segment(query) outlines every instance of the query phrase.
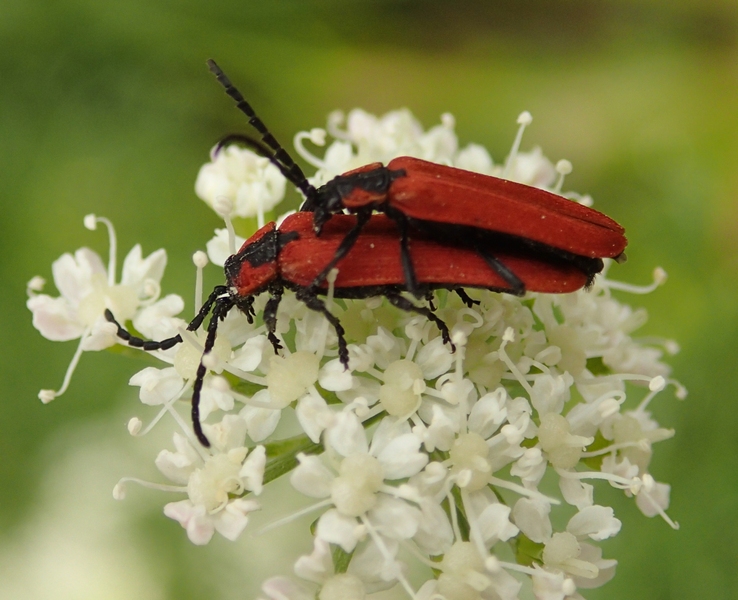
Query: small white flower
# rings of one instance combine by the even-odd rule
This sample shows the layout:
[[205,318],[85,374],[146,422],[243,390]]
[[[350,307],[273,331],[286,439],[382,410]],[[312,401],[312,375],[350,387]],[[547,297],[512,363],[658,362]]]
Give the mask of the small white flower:
[[174,368],[157,369],[153,367],[147,367],[132,376],[129,381],[129,385],[140,387],[140,391],[139,396],[142,403],[149,405],[161,405],[170,401],[182,389],[184,381],[178,374]]
[[58,390],[42,390],[38,395],[43,402],[48,402],[63,394],[66,390],[83,351],[99,351],[114,345],[118,342],[115,326],[107,321],[104,315],[106,309],[111,310],[116,318],[122,323],[135,318],[139,310],[155,302],[160,294],[159,284],[166,265],[166,253],[162,248],[143,259],[140,245],[134,246],[125,259],[120,284],[115,283],[116,247],[115,230],[108,219],[88,215],[85,219],[85,226],[94,230],[98,222],[106,225],[110,237],[109,265],[107,270],[96,253],[86,248],[77,249],[74,256],[68,253],[63,255],[53,263],[52,269],[54,281],[61,295],[55,298],[39,293],[43,282],[36,278],[29,282],[27,306],[33,313],[33,324],[44,337],[53,341],[65,341],[80,338],[80,342],[67,370],[62,387]]
[[231,145],[220,150],[211,163],[205,164],[199,172],[195,186],[195,193],[213,209],[218,198],[223,197],[227,198],[233,203],[233,215],[241,217],[254,217],[260,212],[268,212],[283,199],[286,182],[279,170],[266,158],[259,156],[250,150]]
[[[250,490],[257,495],[261,493],[265,464],[265,452],[263,446],[258,446],[249,453],[247,448],[237,445],[243,443],[244,429],[239,427],[238,418],[225,421],[220,425],[221,432],[212,438],[228,445],[221,447],[219,451],[204,460],[183,437],[175,434],[174,441],[177,452],[162,451],[156,461],[157,466],[164,475],[176,482],[186,484],[188,499],[167,504],[164,511],[167,516],[178,521],[187,531],[188,536],[193,543],[200,545],[208,543],[216,531],[228,539],[235,540],[246,527],[249,513],[260,508],[259,502],[239,496]],[[228,430],[241,433],[233,436]],[[211,428],[208,432],[216,432]]]

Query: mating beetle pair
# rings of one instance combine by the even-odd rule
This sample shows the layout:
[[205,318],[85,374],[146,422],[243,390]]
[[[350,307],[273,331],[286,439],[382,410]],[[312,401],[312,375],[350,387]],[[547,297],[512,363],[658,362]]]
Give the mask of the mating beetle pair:
[[[343,328],[317,295],[328,291],[325,278],[333,267],[340,266],[333,293],[339,298],[364,298],[381,295],[401,309],[422,314],[437,324],[446,342],[450,343],[447,326],[429,308],[418,306],[400,294],[406,290],[419,298],[438,288],[455,289],[466,303],[472,302],[462,288],[476,287],[522,295],[526,290],[565,294],[589,285],[603,266],[602,258],[620,258],[627,243],[621,226],[601,213],[551,193],[525,185],[408,157],[393,159],[386,167],[376,162],[339,176],[317,189],[309,183],[305,175],[215,63],[208,60],[209,67],[261,137],[261,142],[240,135],[230,136],[222,142],[243,141],[268,158],[306,197],[301,212],[286,219],[278,229],[273,222],[258,230],[225,264],[227,286],[217,286],[186,329],[196,331],[212,310],[203,357],[214,347],[218,324],[235,305],[252,321],[254,296],[268,290],[270,297],[264,310],[264,320],[276,351],[280,346],[275,334],[277,309],[285,288],[293,290],[308,307],[325,315],[337,332],[340,361],[348,366],[348,353]],[[119,338],[145,350],[168,349],[183,340],[179,335],[160,342],[145,341],[129,334],[107,310],[106,318],[117,325]],[[199,398],[207,369],[201,360],[193,387],[192,418],[196,435],[203,445],[210,446],[199,421]],[[340,215],[347,210],[355,216]]]

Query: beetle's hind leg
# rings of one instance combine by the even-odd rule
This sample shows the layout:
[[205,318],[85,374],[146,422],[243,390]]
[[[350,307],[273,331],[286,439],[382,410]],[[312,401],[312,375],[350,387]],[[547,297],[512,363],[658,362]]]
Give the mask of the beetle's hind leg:
[[449,330],[445,322],[433,313],[430,309],[416,305],[406,298],[398,294],[391,293],[387,293],[386,296],[390,303],[402,310],[409,312],[413,312],[424,316],[434,323],[438,328],[440,332],[444,343],[448,343],[453,353],[456,350],[455,345],[452,343]]
[[476,305],[480,305],[480,301],[472,299],[465,291],[463,288],[455,288],[454,290],[459,297],[465,305],[469,308],[471,308]]
[[342,240],[330,262],[326,265],[316,278],[312,282],[311,287],[317,289],[331,271],[349,252],[356,242],[362,229],[369,220],[372,211],[360,211],[357,215],[355,224]]
[[435,301],[434,295],[432,290],[428,290],[425,294],[425,299],[429,306],[429,310],[434,311],[436,311],[437,307],[435,306],[434,299]]
[[491,254],[486,248],[475,246],[475,249],[493,271],[499,275],[511,288],[506,292],[518,296],[523,296],[526,292],[525,284],[514,272],[501,261]]
[[271,295],[265,306],[263,313],[263,319],[268,331],[267,337],[273,347],[275,354],[279,354],[279,351],[283,348],[279,339],[275,334],[277,323],[277,311],[283,295],[283,288],[276,287],[271,290]]
[[337,317],[330,312],[323,301],[317,297],[312,289],[309,288],[300,290],[296,293],[297,299],[303,302],[309,309],[323,314],[335,330],[338,340],[338,354],[341,364],[348,370],[349,356],[345,334],[345,330]]

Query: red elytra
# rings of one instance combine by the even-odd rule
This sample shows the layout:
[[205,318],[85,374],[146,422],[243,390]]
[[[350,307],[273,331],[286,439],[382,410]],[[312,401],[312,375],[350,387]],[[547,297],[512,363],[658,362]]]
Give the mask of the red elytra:
[[[404,289],[405,281],[399,240],[394,222],[383,215],[374,215],[363,229],[351,251],[343,260],[334,284],[336,297],[367,297],[372,294],[364,292],[364,288],[383,288]],[[278,275],[286,287],[309,288],[316,277],[331,260],[341,242],[358,221],[353,216],[337,215],[328,222],[318,238],[312,227],[312,216],[307,213],[297,213],[286,218],[277,231],[284,237],[295,232],[299,237],[288,242],[279,250],[276,262]],[[424,289],[481,288],[504,292],[510,291],[509,284],[475,251],[465,247],[444,245],[432,239],[411,235],[409,248],[418,283]],[[520,277],[529,291],[552,293],[568,293],[584,287],[588,281],[587,275],[570,263],[544,260],[535,252],[528,255],[515,254],[501,250],[495,254],[513,269]],[[240,271],[228,282],[238,290],[239,295],[247,295],[257,288],[256,281],[261,280],[260,287],[274,280],[262,277],[264,265],[252,266],[248,261],[240,262]],[[274,230],[274,224],[269,224],[261,230]],[[318,289],[322,292],[328,287],[323,281]],[[244,244],[239,254],[253,242],[249,240]]]
[[519,273],[489,249],[510,244],[515,252],[522,248],[540,253],[544,259],[556,256],[577,265],[591,277],[602,269],[601,258],[621,258],[627,243],[623,227],[603,214],[553,193],[519,183],[409,157],[395,158],[386,166],[374,163],[347,172],[317,188],[311,185],[287,151],[280,145],[242,95],[213,61],[209,59],[208,66],[260,135],[263,143],[241,135],[230,136],[221,142],[242,141],[267,157],[306,196],[301,211],[314,213],[314,226],[318,234],[332,216],[348,210],[359,217],[355,227],[347,232],[334,257],[315,278],[313,285],[319,285],[329,271],[347,255],[373,211],[383,212],[396,221],[404,257],[407,289],[420,297],[414,262],[410,260],[407,248],[409,231],[415,229],[447,244],[469,247],[479,251],[505,281],[511,293],[522,295],[527,289]]
[[593,258],[612,258],[621,255],[627,244],[623,227],[612,219],[595,210],[545,190],[516,182],[410,157],[399,157],[389,162],[385,168],[379,162],[353,171],[350,174],[369,173],[384,169],[392,173],[404,173],[393,178],[388,187],[380,194],[377,189],[368,194],[358,186],[343,198],[343,207],[353,212],[368,208],[385,212],[388,206],[412,220],[457,225],[520,237],[577,255]]

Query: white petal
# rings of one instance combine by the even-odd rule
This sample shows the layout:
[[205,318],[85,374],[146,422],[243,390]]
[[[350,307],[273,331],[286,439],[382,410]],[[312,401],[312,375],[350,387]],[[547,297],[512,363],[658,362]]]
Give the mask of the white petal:
[[182,484],[186,485],[193,470],[202,465],[202,460],[187,439],[179,433],[174,433],[174,443],[177,451],[162,450],[156,458],[155,463],[158,469],[168,478],[176,483]]
[[381,451],[377,457],[384,469],[385,479],[392,480],[406,478],[416,474],[423,469],[428,462],[428,455],[419,451],[421,440],[414,434],[408,433],[394,439]]
[[96,253],[86,248],[80,248],[75,253],[74,257],[68,253],[63,255],[52,264],[52,271],[55,284],[61,295],[75,305],[79,304],[80,300],[91,292],[93,276],[98,275],[105,279],[106,271],[102,261]]
[[120,340],[115,333],[115,330],[110,328],[110,323],[101,315],[95,322],[92,327],[89,334],[82,343],[83,351],[100,351],[116,345]]
[[359,420],[354,413],[347,411],[343,411],[335,415],[335,423],[326,431],[325,440],[336,452],[345,457],[353,454],[368,453],[368,446],[364,430]]
[[294,571],[297,576],[303,579],[320,584],[333,574],[333,566],[332,555],[329,543],[319,537],[313,539],[314,545],[313,552],[309,555],[302,555],[296,562],[294,566]]
[[262,592],[267,596],[269,600],[314,600],[314,594],[309,593],[301,588],[291,581],[283,577],[274,577],[265,581],[262,585]]
[[469,430],[474,432],[487,439],[494,434],[507,417],[507,411],[505,404],[508,397],[507,392],[502,386],[493,392],[484,395],[473,406],[468,419],[469,425]]
[[491,174],[493,163],[488,151],[483,146],[476,144],[469,144],[458,152],[454,160],[454,166],[467,170],[485,174]]
[[498,540],[506,541],[519,533],[519,529],[509,521],[511,511],[510,507],[497,502],[487,505],[478,517],[480,529],[485,540],[490,546]]
[[327,542],[339,545],[347,552],[352,552],[359,540],[357,536],[361,530],[357,522],[354,518],[342,516],[337,510],[331,509],[322,515],[318,522],[316,530],[316,535]]
[[621,521],[615,518],[613,509],[609,507],[594,505],[582,509],[575,515],[570,520],[566,528],[567,531],[578,537],[588,536],[594,540],[601,540],[606,539],[615,535],[620,531],[621,525]]
[[164,404],[173,399],[182,389],[184,381],[177,373],[175,369],[171,367],[163,369],[157,369],[153,367],[147,367],[132,376],[129,380],[129,385],[140,387],[139,397],[142,403],[154,406]]
[[323,464],[317,455],[301,455],[297,455],[300,463],[293,471],[290,477],[290,483],[296,490],[310,497],[325,498],[331,495],[331,486],[334,476]]
[[219,423],[211,424],[203,424],[203,429],[207,437],[213,446],[222,452],[227,452],[232,449],[244,446],[247,430],[246,422],[239,415],[227,414],[223,418]]
[[373,540],[358,547],[353,556],[347,572],[358,577],[365,583],[367,593],[373,594],[390,588],[396,585],[396,574],[398,563],[394,560],[399,548],[398,541],[381,536],[381,540],[389,557],[381,550]]
[[591,589],[600,587],[606,583],[614,577],[617,564],[617,560],[611,559],[602,559],[602,548],[581,542],[579,559],[594,564],[598,570],[598,576],[589,580],[582,577],[573,577],[577,587],[585,589]]
[[322,388],[328,391],[343,391],[351,389],[353,383],[351,371],[345,368],[342,363],[337,358],[325,364],[321,369],[318,381]]
[[248,514],[253,511],[261,509],[259,503],[254,500],[248,499],[238,498],[229,502],[224,509],[217,513],[214,523],[215,528],[224,538],[234,541],[239,537],[245,528],[248,522]]
[[569,504],[575,506],[580,510],[588,506],[593,506],[593,486],[577,478],[567,477],[560,477],[559,482],[559,486],[565,501]]
[[[226,259],[231,255],[228,239],[228,233],[227,229],[216,229],[214,237],[206,243],[206,250],[209,258],[212,263],[218,266],[223,267]],[[235,246],[238,250],[244,243],[245,239],[237,235]]]
[[432,380],[447,372],[451,367],[454,360],[449,348],[443,342],[442,338],[439,337],[432,340],[421,348],[416,357],[415,361],[420,367],[426,380]]
[[400,421],[393,417],[385,417],[380,422],[373,434],[369,452],[376,457],[382,451],[386,448],[388,444],[398,437],[411,432],[410,427],[407,421]]
[[377,503],[373,509],[369,511],[369,517],[371,522],[383,536],[399,540],[408,539],[416,535],[421,517],[421,511],[402,500],[382,494],[377,496]]
[[670,485],[662,483],[656,482],[653,490],[648,493],[643,491],[636,496],[636,504],[643,514],[649,517],[653,517],[659,514],[659,509],[664,510],[668,509],[670,498]]
[[33,314],[33,326],[40,332],[43,337],[52,341],[66,341],[79,338],[83,334],[85,327],[78,319],[76,309],[72,307],[68,300],[61,298],[53,298],[44,294],[29,297],[26,304]]
[[352,385],[350,389],[335,393],[341,401],[347,404],[353,402],[359,398],[363,398],[366,402],[367,406],[372,406],[378,401],[381,385],[379,381],[366,377],[354,375],[352,378]]
[[432,500],[427,498],[423,498],[420,504],[422,516],[414,540],[419,546],[424,551],[430,555],[435,556],[443,554],[449,550],[453,542],[454,537],[452,528],[447,515],[441,506]]
[[253,407],[255,406],[246,406],[239,412],[239,416],[245,420],[247,424],[247,431],[249,436],[254,442],[258,442],[262,441],[271,435],[275,430],[281,418],[281,410]]
[[176,294],[170,294],[151,305],[144,308],[137,312],[133,319],[134,327],[146,337],[153,340],[162,340],[177,335],[179,327],[186,327],[187,323],[182,319],[173,317],[184,310],[184,300]]
[[264,446],[259,445],[252,450],[244,462],[239,474],[244,482],[244,487],[249,490],[253,491],[255,495],[259,495],[262,490],[266,459],[266,451]]
[[538,543],[542,543],[550,539],[552,534],[552,527],[551,522],[548,516],[551,508],[547,503],[526,498],[520,498],[516,503],[513,509],[513,519],[515,524],[531,540]]
[[218,410],[227,411],[232,410],[234,406],[234,399],[232,395],[229,391],[223,391],[219,386],[213,386],[213,378],[206,378],[201,391],[200,402],[200,416],[201,420],[207,419],[211,412]]
[[152,253],[145,259],[142,258],[141,246],[137,243],[129,252],[125,258],[123,264],[121,280],[121,285],[132,287],[138,291],[146,280],[152,280],[158,283],[161,281],[167,262],[167,257],[165,249],[160,249]]
[[329,409],[327,404],[323,398],[312,394],[308,394],[299,400],[295,411],[299,422],[303,430],[314,443],[318,443],[323,430],[333,422],[333,412]]
[[214,534],[215,528],[213,521],[207,516],[204,506],[193,506],[189,499],[164,505],[164,514],[168,517],[178,521],[187,532],[188,537],[193,544],[197,545],[204,545],[208,543]]
[[265,348],[267,347],[268,341],[266,336],[252,336],[241,347],[234,351],[233,357],[228,361],[230,365],[247,372],[253,372],[259,367],[263,360]]

